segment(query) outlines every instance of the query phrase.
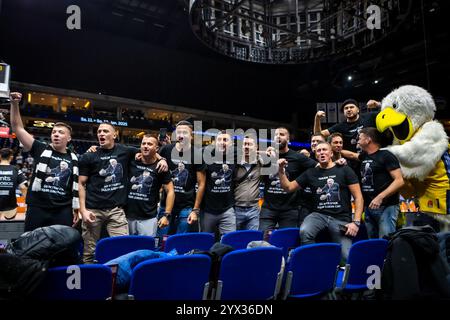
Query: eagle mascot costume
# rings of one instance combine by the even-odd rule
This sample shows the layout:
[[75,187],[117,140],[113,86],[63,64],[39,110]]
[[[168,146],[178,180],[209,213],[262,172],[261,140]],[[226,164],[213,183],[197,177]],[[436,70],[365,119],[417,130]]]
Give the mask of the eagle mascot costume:
[[449,182],[450,176],[450,148],[447,135],[442,124],[433,119],[436,111],[436,107],[432,96],[423,88],[411,85],[405,85],[393,91],[383,99],[380,113],[377,115],[376,122],[377,128],[381,133],[388,129],[393,133],[394,139],[392,145],[386,148],[399,159],[402,173],[406,183],[400,193],[406,198],[414,197],[418,200],[419,211],[432,217],[441,222],[450,222],[450,186]]

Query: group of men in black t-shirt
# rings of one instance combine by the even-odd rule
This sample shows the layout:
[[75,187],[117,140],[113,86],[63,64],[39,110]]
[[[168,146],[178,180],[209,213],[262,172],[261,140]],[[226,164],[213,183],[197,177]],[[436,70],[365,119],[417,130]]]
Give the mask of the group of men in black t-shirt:
[[[357,233],[363,208],[363,194],[366,201],[366,221],[383,221],[379,236],[393,230],[384,227],[393,223],[385,223],[384,208],[395,205],[394,200],[401,185],[398,161],[386,151],[379,150],[379,140],[374,130],[364,131],[374,118],[364,119],[359,116],[359,108],[352,100],[342,105],[348,121],[320,131],[320,111],[316,117],[316,129],[326,136],[339,131],[336,151],[349,160],[350,166],[332,160],[333,151],[330,145],[322,141],[323,136],[314,134],[311,158],[289,149],[289,130],[283,127],[276,128],[272,147],[258,152],[257,137],[244,136],[243,156],[237,157],[234,138],[225,131],[218,134],[214,143],[205,148],[197,148],[192,144],[193,128],[189,122],[182,121],[176,125],[176,142],[159,148],[157,138],[147,135],[143,137],[140,150],[116,143],[116,129],[109,123],[100,124],[97,133],[99,148],[84,154],[78,161],[66,147],[71,138],[71,127],[63,123],[56,123],[52,131],[50,146],[37,141],[24,129],[19,112],[20,93],[11,93],[11,124],[19,139],[35,160],[36,165],[27,199],[26,231],[52,224],[75,225],[81,217],[84,246],[84,260],[87,264],[93,261],[96,243],[104,225],[110,236],[133,234],[158,235],[197,231],[199,220],[201,231],[223,234],[242,228],[265,230],[301,226],[302,243],[312,243],[320,230],[328,227],[334,240],[343,243],[344,253],[348,250],[347,236],[353,236]],[[264,202],[259,210],[259,182],[264,184]],[[361,174],[362,196],[358,176],[350,167],[358,168],[359,161],[363,164]],[[351,195],[356,203],[356,211],[352,220]],[[379,231],[375,227],[369,231],[373,237]],[[159,195],[163,186],[162,199],[158,209]],[[357,144],[365,152],[356,154]],[[261,174],[266,168],[272,174]]]
[[[308,171],[301,177],[294,182],[282,184],[285,188],[312,188],[315,196],[313,213],[307,217],[301,228],[302,243],[311,243],[322,229],[328,228],[332,237],[342,243],[344,256],[348,251],[350,243],[346,236],[355,234],[355,227],[357,232],[361,222],[361,214],[364,209],[367,230],[370,238],[382,237],[395,231],[399,207],[399,190],[404,184],[398,159],[387,150],[379,150],[387,138],[381,135],[375,127],[376,112],[372,112],[363,116],[359,115],[359,105],[354,99],[348,99],[341,106],[347,121],[334,125],[328,129],[322,131],[320,120],[326,114],[322,111],[318,111],[315,118],[314,129],[316,133],[312,137],[315,141],[312,157],[318,158],[320,166]],[[356,205],[353,219],[350,205],[351,195]],[[370,100],[368,105],[379,106],[376,101]],[[280,170],[283,171],[284,162],[280,160]],[[331,151],[331,159],[328,159],[328,151]],[[329,143],[324,141],[327,136]],[[351,194],[344,190],[350,190]]]

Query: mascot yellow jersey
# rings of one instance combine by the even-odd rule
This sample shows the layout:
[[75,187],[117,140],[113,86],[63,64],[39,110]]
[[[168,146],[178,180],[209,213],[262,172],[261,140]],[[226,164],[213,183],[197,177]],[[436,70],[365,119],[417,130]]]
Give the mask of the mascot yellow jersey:
[[401,194],[407,197],[415,196],[418,200],[420,211],[436,214],[450,214],[450,149],[448,138],[442,125],[438,121],[433,120],[436,109],[433,98],[425,89],[407,84],[393,91],[383,99],[381,112],[377,116],[376,123],[378,131],[383,132],[388,129],[393,133],[394,137],[393,145],[387,147],[399,160],[403,176],[406,183],[404,190],[401,190]]

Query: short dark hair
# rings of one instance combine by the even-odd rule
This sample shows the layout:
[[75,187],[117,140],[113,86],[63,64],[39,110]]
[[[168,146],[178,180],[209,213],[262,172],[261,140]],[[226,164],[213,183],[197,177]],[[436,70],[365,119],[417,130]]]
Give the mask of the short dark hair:
[[53,127],[64,127],[68,129],[71,136],[72,132],[72,127],[69,125],[63,122],[56,122]]
[[331,143],[333,139],[333,138],[338,137],[340,137],[343,141],[343,135],[339,132],[335,132],[331,134],[328,138],[328,142]]
[[145,134],[142,138],[142,139],[145,138],[153,138],[159,143],[158,137],[156,135],[150,134]]
[[117,132],[117,130],[115,126],[109,122],[105,122],[107,121],[100,123],[99,126],[102,125],[108,125],[112,127],[114,132]]
[[366,128],[362,128],[359,132],[359,134],[363,133],[371,139],[373,143],[380,145],[382,145],[382,138],[381,134],[376,128],[372,127],[364,127]]
[[359,103],[354,99],[346,99],[342,104],[340,110],[343,111],[344,107],[349,104],[354,104],[359,110]]
[[319,133],[321,132],[317,132],[311,135],[311,139],[314,137],[318,136],[322,137],[325,142],[326,138],[323,134]]
[[11,149],[7,148],[4,148],[0,149],[0,156],[2,160],[6,160],[10,158],[13,154],[13,151]]
[[193,130],[193,124],[190,122],[186,120],[182,120],[180,121],[174,126],[177,127],[182,125],[187,126],[192,130]]

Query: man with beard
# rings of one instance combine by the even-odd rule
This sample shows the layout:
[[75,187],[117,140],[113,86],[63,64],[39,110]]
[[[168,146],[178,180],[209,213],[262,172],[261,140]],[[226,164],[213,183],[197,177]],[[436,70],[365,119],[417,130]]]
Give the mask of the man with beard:
[[[314,132],[319,132],[326,137],[327,137],[336,132],[342,133],[343,138],[343,147],[341,153],[344,158],[351,157],[347,151],[352,152],[356,152],[360,151],[357,145],[359,131],[365,127],[376,127],[375,120],[378,112],[371,112],[361,116],[358,102],[353,99],[347,99],[342,103],[341,108],[346,118],[344,122],[336,124],[327,129],[323,130],[321,128],[321,118],[325,117],[325,111],[318,111],[316,114],[314,124]],[[358,176],[360,173],[360,163],[357,161],[351,160],[348,163]]]
[[[303,210],[306,204],[300,193],[296,192],[287,192],[282,189],[279,183],[279,175],[275,180],[267,175],[263,177],[264,183],[264,202],[261,209],[259,230],[265,231],[272,230],[278,225],[279,228],[298,227],[301,222],[309,212],[307,209]],[[288,163],[286,171],[290,181],[294,180],[308,168],[316,167],[317,162],[288,148],[290,134],[287,128],[280,127],[275,130],[274,141],[278,149],[269,147],[267,151],[272,158],[275,158],[277,152],[279,158],[285,159]]]
[[[191,123],[183,120],[177,123],[175,131],[176,139],[176,143],[168,144],[164,146],[160,149],[160,155],[166,159],[170,170],[174,187],[175,196],[174,205],[171,215],[167,217],[170,221],[169,226],[158,230],[158,236],[162,236],[166,234],[183,233],[198,230],[198,217],[200,213],[200,208],[205,190],[205,183],[206,179],[205,172],[205,165],[201,163],[201,157],[199,163],[195,163],[195,153],[198,152],[201,156],[202,149],[197,149],[192,145],[193,133],[193,127]],[[165,207],[166,195],[164,191],[158,215],[162,217],[167,208]],[[196,193],[195,187],[198,183],[198,188]]]

